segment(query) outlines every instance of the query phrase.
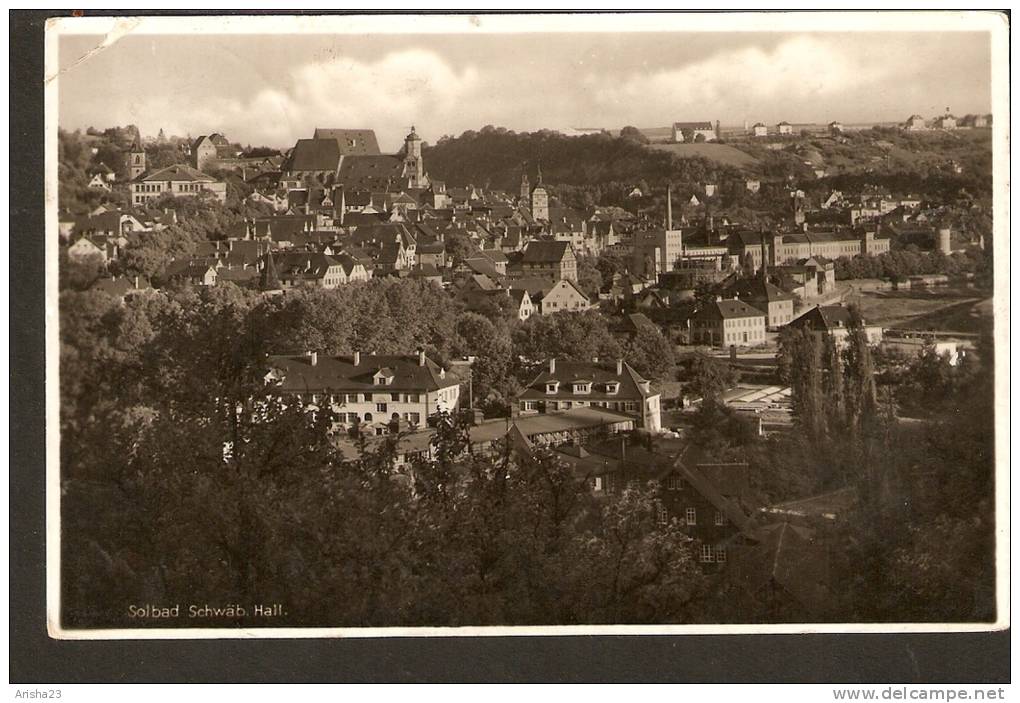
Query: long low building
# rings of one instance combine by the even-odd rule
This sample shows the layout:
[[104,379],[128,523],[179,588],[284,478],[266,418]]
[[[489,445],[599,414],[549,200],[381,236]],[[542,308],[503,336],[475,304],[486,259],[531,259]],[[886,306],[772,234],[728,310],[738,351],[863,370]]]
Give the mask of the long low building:
[[[623,414],[599,408],[581,407],[552,415],[533,415],[483,421],[469,427],[469,441],[472,451],[489,452],[502,450],[504,441],[509,441],[512,448],[529,451],[538,448],[554,447],[567,442],[578,442],[600,439],[635,429],[635,418]],[[433,457],[435,429],[430,428],[401,435],[397,440],[396,465],[401,465],[414,458],[427,459]],[[356,442],[344,440],[338,445],[345,456],[351,459],[359,457]],[[381,437],[369,442],[369,448],[382,441]]]
[[226,200],[226,183],[184,164],[178,164],[143,174],[130,183],[132,205],[140,205],[167,194],[177,197],[195,197],[204,194],[210,194],[223,204]]

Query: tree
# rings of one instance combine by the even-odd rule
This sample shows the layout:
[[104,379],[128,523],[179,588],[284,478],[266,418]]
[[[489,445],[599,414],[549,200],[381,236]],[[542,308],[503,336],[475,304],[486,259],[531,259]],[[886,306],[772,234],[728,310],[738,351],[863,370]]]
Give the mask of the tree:
[[712,454],[720,457],[733,448],[749,446],[755,442],[757,434],[753,421],[742,416],[716,399],[710,398],[703,401],[697,412],[692,416],[693,442]]
[[641,144],[648,144],[649,140],[647,136],[637,128],[633,126],[626,126],[621,129],[620,137]]
[[475,357],[471,370],[475,402],[481,407],[497,410],[500,415],[505,414],[507,404],[512,401],[516,385],[511,383],[510,376],[512,345],[508,329],[498,327],[484,316],[471,312],[464,312],[459,315],[456,324],[458,340],[456,350],[465,356]]
[[826,414],[822,388],[821,343],[814,333],[806,329],[788,329],[780,337],[779,364],[782,373],[786,374],[791,384],[793,414],[798,425],[810,441],[817,442],[823,440],[827,432]]
[[531,382],[531,364],[541,363],[550,358],[589,360],[596,358],[607,359],[622,358],[620,344],[610,332],[606,318],[596,310],[581,312],[562,312],[551,315],[533,316],[513,330],[513,341],[517,354],[525,360],[524,377],[519,377],[522,382]]
[[740,374],[739,370],[722,361],[717,360],[699,353],[690,364],[690,375],[689,388],[691,392],[707,401],[717,400],[723,392],[735,386],[740,381]]
[[624,346],[623,353],[628,362],[639,374],[651,380],[662,381],[672,378],[675,370],[675,356],[673,346],[655,324],[642,324]]
[[580,288],[591,300],[596,301],[603,284],[603,277],[598,265],[598,260],[593,257],[587,256],[579,256],[577,259],[577,281]]
[[62,247],[59,251],[58,267],[59,271],[59,285],[61,289],[68,288],[81,291],[89,289],[105,272],[106,266],[101,256],[97,254],[75,259],[68,257],[66,248]]

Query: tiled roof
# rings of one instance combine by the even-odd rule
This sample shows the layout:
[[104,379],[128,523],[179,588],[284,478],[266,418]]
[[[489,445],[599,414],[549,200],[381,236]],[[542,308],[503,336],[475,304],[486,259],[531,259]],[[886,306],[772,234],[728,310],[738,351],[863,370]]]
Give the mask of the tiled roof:
[[173,181],[204,182],[213,183],[215,179],[190,166],[183,164],[176,164],[152,172],[148,172],[139,177],[138,181]]
[[849,328],[851,324],[850,310],[842,305],[832,305],[828,306],[818,306],[801,315],[789,324],[794,327],[826,331],[839,328]]
[[726,297],[733,297],[754,302],[759,301],[766,301],[771,302],[789,300],[794,300],[793,296],[787,293],[770,283],[759,278],[739,279],[725,289]]
[[335,139],[299,139],[294,148],[288,163],[287,171],[316,171],[335,172],[340,164],[341,153]]
[[724,300],[709,302],[695,314],[695,318],[712,320],[748,318],[753,317],[765,317],[765,313],[750,304],[737,300]]
[[315,278],[321,278],[326,275],[328,268],[339,265],[338,260],[324,254],[311,252],[288,252],[278,254],[275,258],[277,271],[280,277],[289,279],[294,277]]
[[542,296],[552,288],[553,284],[548,279],[536,277],[518,277],[510,280],[509,285],[512,290],[525,290],[533,299],[537,296]]
[[348,188],[354,187],[370,189],[376,191],[384,190],[392,184],[397,184],[401,179],[403,164],[401,160],[393,156],[383,155],[355,155],[344,157],[341,162],[338,177],[338,181]]
[[714,129],[711,122],[675,122],[673,125],[674,129],[710,130]]
[[[555,360],[555,372],[550,372],[547,366],[519,396],[520,399],[531,400],[540,399],[605,400],[641,400],[648,396],[655,395],[655,391],[644,392],[639,385],[644,379],[627,363],[623,363],[623,372],[618,375],[615,361],[609,363],[581,362],[565,360]],[[589,394],[574,394],[570,386],[572,382],[583,380],[592,381],[592,388]],[[546,393],[546,384],[551,381],[560,381],[559,390],[553,394]],[[609,394],[605,388],[611,383],[620,383],[618,393]]]
[[332,139],[337,142],[340,154],[347,155],[379,155],[380,151],[374,130],[368,129],[349,129],[315,128],[313,139]]
[[[383,393],[394,391],[434,391],[457,384],[454,380],[443,378],[442,368],[428,358],[423,366],[416,355],[405,356],[361,354],[359,364],[355,366],[353,356],[328,356],[319,354],[314,367],[308,355],[286,356],[271,356],[269,362],[281,379],[279,390],[286,392],[368,391]],[[373,379],[380,370],[388,370],[393,376],[392,384],[376,385]]]
[[569,242],[560,241],[532,240],[527,245],[524,250],[524,255],[522,261],[525,263],[559,263],[565,258],[570,249]]

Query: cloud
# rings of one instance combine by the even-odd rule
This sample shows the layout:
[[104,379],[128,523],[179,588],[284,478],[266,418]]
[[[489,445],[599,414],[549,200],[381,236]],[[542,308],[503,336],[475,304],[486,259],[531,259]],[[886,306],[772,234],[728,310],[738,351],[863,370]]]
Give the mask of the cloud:
[[[840,48],[836,43],[809,37],[796,37],[783,42],[771,51],[750,47],[720,53],[682,67],[629,75],[622,79],[595,89],[594,100],[599,107],[625,121],[639,104],[643,113],[656,115],[664,123],[674,119],[721,118],[733,121],[746,116],[752,119],[797,119],[802,110],[813,102],[830,105],[834,98],[865,86],[878,84],[889,76],[886,63]],[[782,114],[795,108],[799,115]]]
[[205,106],[198,106],[189,117],[190,121],[205,124],[220,124],[229,136],[248,142],[279,145],[291,143],[295,138],[311,136],[315,127],[375,128],[384,150],[396,150],[412,123],[424,134],[440,134],[449,122],[460,121],[468,95],[478,86],[479,74],[471,65],[457,72],[438,55],[430,51],[412,49],[388,54],[373,62],[362,62],[342,57],[327,62],[303,64],[290,71],[286,83],[280,87],[263,89],[246,101],[214,99]]
[[[363,45],[318,44],[298,37],[202,42],[126,38],[60,77],[60,121],[67,128],[135,123],[145,133],[192,134],[219,131],[239,142],[287,148],[318,126],[376,129],[383,151],[396,151],[412,123],[427,141],[492,124],[520,131],[574,127],[664,126],[675,120],[721,120],[724,125],[752,122],[905,119],[911,112],[934,113],[949,105],[957,112],[988,111],[988,42],[916,35],[850,32],[841,34],[778,35],[767,42],[734,32],[698,37],[700,48],[688,47],[689,35],[675,35],[676,50],[655,49],[637,34],[598,44],[590,38],[521,36],[485,51],[467,51],[455,37],[416,37],[378,47],[368,37]],[[95,45],[98,39],[67,48],[71,61]]]

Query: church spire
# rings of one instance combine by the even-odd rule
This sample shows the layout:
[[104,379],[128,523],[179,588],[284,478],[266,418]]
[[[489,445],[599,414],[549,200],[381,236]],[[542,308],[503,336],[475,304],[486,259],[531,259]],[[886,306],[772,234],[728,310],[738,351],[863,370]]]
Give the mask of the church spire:
[[265,266],[262,272],[260,283],[260,287],[262,291],[279,290],[281,287],[271,250],[267,252]]

